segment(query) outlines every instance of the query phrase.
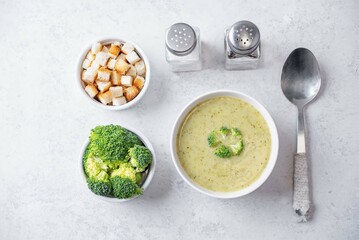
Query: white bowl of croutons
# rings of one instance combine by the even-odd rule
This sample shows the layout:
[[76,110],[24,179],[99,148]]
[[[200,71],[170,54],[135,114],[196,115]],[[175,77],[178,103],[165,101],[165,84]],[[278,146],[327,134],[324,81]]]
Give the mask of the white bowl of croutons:
[[93,104],[99,107],[110,110],[122,110],[130,108],[139,102],[146,92],[150,81],[150,67],[148,59],[142,49],[136,44],[128,40],[116,38],[108,38],[93,42],[93,43],[87,46],[79,58],[77,68],[77,81],[81,91],[86,98]]

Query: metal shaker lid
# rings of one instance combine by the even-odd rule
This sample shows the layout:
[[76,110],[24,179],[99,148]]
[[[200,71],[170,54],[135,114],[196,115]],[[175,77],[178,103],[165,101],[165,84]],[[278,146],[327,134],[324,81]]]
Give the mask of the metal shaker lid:
[[169,28],[166,33],[166,46],[170,52],[174,53],[173,54],[181,56],[189,54],[195,48],[197,40],[197,37],[195,32],[193,28],[189,25],[185,23],[176,23]]
[[255,24],[249,21],[241,21],[234,23],[230,28],[230,29],[228,33],[228,43],[231,50],[238,54],[248,54],[254,51],[258,46],[260,42],[260,34],[259,30]]

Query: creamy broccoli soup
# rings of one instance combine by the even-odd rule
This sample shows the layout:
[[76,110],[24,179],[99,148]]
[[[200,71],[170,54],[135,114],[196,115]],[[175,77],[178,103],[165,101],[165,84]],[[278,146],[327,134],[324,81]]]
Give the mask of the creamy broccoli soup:
[[[177,137],[177,151],[180,162],[182,166],[191,179],[201,186],[212,191],[223,192],[230,192],[240,190],[250,185],[261,175],[267,164],[271,149],[271,137],[269,129],[265,120],[261,114],[252,106],[246,102],[237,98],[227,97],[216,97],[199,104],[189,113],[182,124]],[[215,130],[220,129],[224,126],[230,128],[236,128],[240,130],[243,143],[243,148],[239,154],[230,157],[222,158],[215,154],[215,149],[210,147],[208,141],[209,134]]]

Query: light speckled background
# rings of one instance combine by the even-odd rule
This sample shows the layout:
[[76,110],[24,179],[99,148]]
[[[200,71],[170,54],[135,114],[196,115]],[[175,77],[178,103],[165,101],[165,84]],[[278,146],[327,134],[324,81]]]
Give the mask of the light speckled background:
[[[0,54],[1,77],[0,84],[0,146],[0,239],[240,239],[359,239],[359,92],[359,16],[359,2],[354,0],[282,1],[164,1],[8,1],[0,0],[0,31],[1,35]],[[194,191],[177,174],[170,157],[169,146],[170,131],[178,113],[190,100],[200,94],[222,88],[231,88],[251,95],[264,104],[272,114],[278,126],[281,146],[277,165],[267,182],[255,192],[239,199],[223,200],[210,198]],[[100,201],[89,194],[79,174],[78,164],[81,145],[94,126],[107,123],[126,124],[138,128],[152,141],[158,155],[158,168],[150,187],[140,199],[123,204],[113,204]],[[85,45],[101,36],[129,36],[143,48],[152,63],[152,83],[142,102],[134,108],[123,112],[110,112],[93,107],[80,95],[75,83],[75,68],[77,57]],[[310,48],[318,58],[325,82],[323,92],[319,99],[307,109],[307,116],[316,211],[312,223],[297,224],[291,207],[292,184],[292,154],[295,144],[296,109],[285,99],[280,89],[280,77],[282,65],[290,52],[301,45]],[[223,35],[225,27],[240,19],[253,20],[261,30],[263,45],[263,61],[260,69],[253,71],[230,72],[223,69]],[[179,20],[200,27],[203,42],[204,70],[199,72],[174,74],[169,71],[164,58],[164,29]]]

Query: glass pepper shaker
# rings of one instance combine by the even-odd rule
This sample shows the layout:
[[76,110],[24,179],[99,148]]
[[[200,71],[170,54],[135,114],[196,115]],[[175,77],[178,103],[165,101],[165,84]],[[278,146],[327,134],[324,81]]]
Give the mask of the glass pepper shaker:
[[226,29],[225,34],[225,68],[228,70],[235,70],[256,69],[258,66],[261,54],[260,34],[259,30],[256,25],[251,22],[247,21],[240,21],[233,24],[230,28]]
[[166,36],[165,40],[166,44],[166,51],[165,53],[167,62],[169,63],[170,67],[173,72],[190,71],[194,71],[202,69],[201,53],[201,49],[200,32],[198,28],[193,26],[193,27],[185,23],[177,23],[169,27],[166,31]]

